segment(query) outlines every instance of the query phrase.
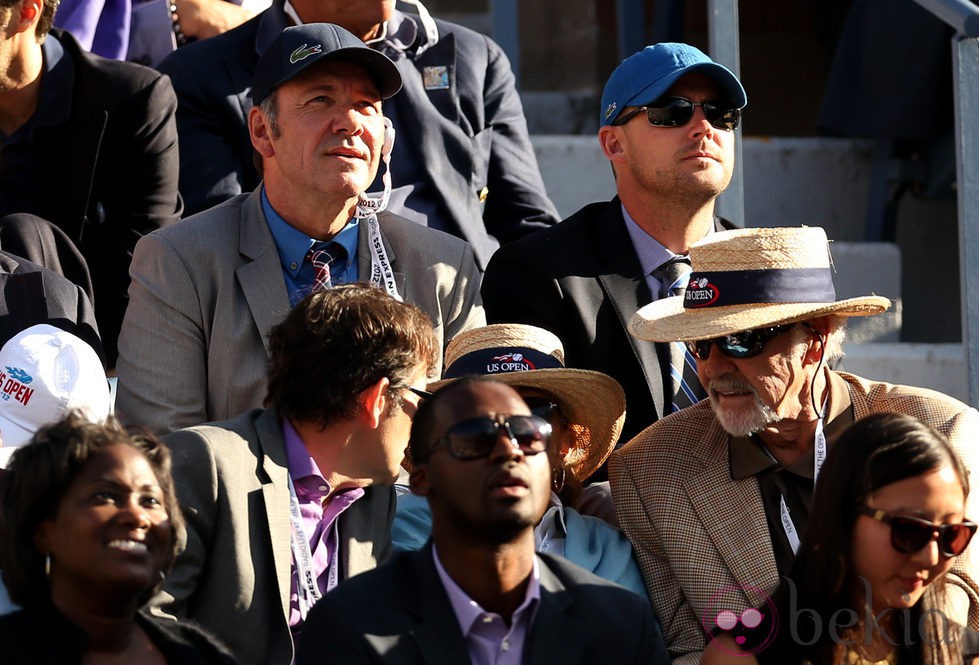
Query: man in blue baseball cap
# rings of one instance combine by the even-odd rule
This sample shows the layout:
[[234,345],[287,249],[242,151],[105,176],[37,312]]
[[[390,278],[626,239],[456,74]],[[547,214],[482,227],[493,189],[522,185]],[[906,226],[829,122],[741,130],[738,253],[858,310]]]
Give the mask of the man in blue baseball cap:
[[563,222],[499,249],[488,266],[481,289],[489,322],[523,322],[549,329],[563,340],[568,366],[611,374],[624,388],[627,400],[627,417],[620,441],[625,442],[650,423],[703,397],[692,361],[679,346],[642,342],[628,335],[627,323],[637,309],[685,286],[684,274],[689,275],[688,248],[711,232],[731,226],[714,215],[714,200],[729,185],[734,165],[734,132],[748,99],[736,75],[694,47],[679,43],[660,43],[646,47],[623,61],[612,73],[605,87],[600,108],[598,138],[603,152],[611,163],[618,194],[612,201],[590,204]]

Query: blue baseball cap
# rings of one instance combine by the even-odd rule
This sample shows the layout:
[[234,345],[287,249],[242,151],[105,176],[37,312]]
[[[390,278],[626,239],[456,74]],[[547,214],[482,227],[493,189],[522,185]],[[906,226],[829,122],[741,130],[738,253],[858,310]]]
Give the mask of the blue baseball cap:
[[328,23],[311,23],[288,27],[273,41],[262,55],[256,66],[252,88],[253,104],[258,105],[276,88],[299,74],[315,63],[329,60],[350,62],[363,67],[373,80],[379,91],[382,99],[390,98],[401,89],[402,79],[397,67],[387,56],[367,46],[359,38],[340,26]]
[[748,103],[745,90],[735,75],[725,67],[715,62],[700,50],[687,44],[665,42],[648,46],[622,61],[610,76],[603,91],[600,114],[600,126],[611,125],[625,107],[645,105],[663,96],[678,79],[690,72],[699,72],[711,78],[717,85],[727,101],[734,102],[740,109]]

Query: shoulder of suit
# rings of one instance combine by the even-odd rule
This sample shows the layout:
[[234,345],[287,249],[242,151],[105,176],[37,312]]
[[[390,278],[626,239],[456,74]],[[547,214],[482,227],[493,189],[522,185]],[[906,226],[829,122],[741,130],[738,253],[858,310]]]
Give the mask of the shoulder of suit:
[[[574,595],[581,593],[594,594],[592,593],[608,594],[608,600],[613,603],[626,602],[634,599],[634,604],[640,606],[648,604],[640,596],[616,583],[600,577],[563,557],[538,552],[538,557],[541,564],[557,577],[565,588]],[[542,586],[547,586],[542,578]]]
[[50,34],[59,41],[64,49],[71,56],[76,76],[76,87],[95,88],[97,97],[88,103],[96,102],[103,106],[111,105],[114,100],[125,101],[133,94],[155,83],[165,77],[158,70],[135,63],[108,59],[83,50],[71,34],[53,27]]
[[865,401],[870,412],[882,412],[891,411],[908,414],[940,430],[951,419],[971,409],[968,405],[946,394],[930,389],[871,380],[843,372],[838,372],[839,376],[847,382],[851,389],[855,401]]
[[232,452],[238,452],[243,453],[249,450],[249,445],[257,440],[257,433],[256,422],[266,411],[265,409],[253,409],[227,421],[207,423],[177,430],[167,434],[163,438],[164,442],[174,447],[199,445],[204,442],[214,448],[230,448]]
[[[215,248],[215,238],[227,239],[230,233],[236,237],[243,223],[265,223],[264,218],[245,218],[243,211],[245,203],[252,192],[247,192],[235,196],[219,204],[190,216],[177,222],[155,230],[148,235],[162,237],[177,245],[197,246],[201,249]],[[237,252],[237,241],[233,247]]]
[[726,441],[727,437],[717,420],[710,406],[709,401],[705,399],[697,404],[657,420],[612,454],[627,463],[634,460],[638,463],[647,464],[650,457],[662,457],[675,458],[680,454],[686,457],[693,445],[715,438]]
[[[383,212],[378,215],[382,233],[386,238],[407,239],[418,248],[436,245],[450,248],[454,247],[461,251],[468,244],[463,240],[446,232],[419,224],[394,213],[388,212]],[[366,228],[366,224],[362,220],[361,225]]]
[[176,70],[182,75],[198,75],[204,77],[213,75],[213,65],[223,63],[243,57],[246,53],[250,54],[250,60],[257,61],[258,56],[255,51],[255,39],[263,12],[246,22],[221,34],[205,39],[192,42],[175,50],[163,59],[158,66],[161,72],[172,76]]
[[493,271],[494,260],[499,261],[533,262],[539,264],[565,264],[579,256],[586,260],[594,260],[594,245],[595,233],[602,233],[597,224],[607,213],[610,202],[598,202],[587,205],[558,224],[537,230],[520,238],[505,243],[494,254],[487,268],[487,272]]

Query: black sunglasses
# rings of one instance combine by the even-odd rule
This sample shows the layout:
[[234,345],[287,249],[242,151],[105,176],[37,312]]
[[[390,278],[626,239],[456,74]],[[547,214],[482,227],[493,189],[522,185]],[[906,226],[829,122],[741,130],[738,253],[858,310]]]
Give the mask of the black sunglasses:
[[661,100],[655,105],[641,106],[623,114],[613,122],[613,125],[621,125],[640,113],[645,112],[649,124],[653,126],[671,128],[685,126],[692,118],[696,107],[701,107],[708,122],[715,128],[725,130],[735,130],[739,124],[742,112],[740,108],[733,107],[729,102],[719,102],[715,101],[695,102],[685,98],[677,97],[672,97]]
[[863,504],[859,509],[859,513],[888,525],[891,530],[891,545],[895,551],[908,554],[917,552],[934,540],[938,542],[939,551],[946,557],[954,557],[960,555],[966,549],[977,529],[977,524],[966,521],[955,524],[936,524],[919,518],[892,515]]
[[489,455],[497,444],[501,430],[505,433],[510,442],[521,450],[524,455],[533,455],[543,452],[548,448],[552,429],[550,423],[537,416],[510,415],[512,416],[478,417],[464,420],[451,426],[444,435],[434,442],[430,450],[434,451],[440,444],[446,444],[451,455],[459,460],[473,460],[483,458]]
[[530,410],[532,415],[537,416],[549,422],[551,422],[555,414],[561,414],[559,405],[552,400],[545,397],[522,397],[523,400]]
[[750,358],[760,354],[766,343],[772,339],[784,333],[796,324],[789,324],[742,331],[712,339],[692,341],[687,341],[686,345],[691,354],[699,360],[705,360],[709,358],[712,344],[725,356],[738,359]]

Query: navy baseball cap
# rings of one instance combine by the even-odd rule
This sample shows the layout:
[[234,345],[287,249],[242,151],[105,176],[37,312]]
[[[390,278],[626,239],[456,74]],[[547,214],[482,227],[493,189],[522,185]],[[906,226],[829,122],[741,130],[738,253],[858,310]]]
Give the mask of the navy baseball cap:
[[252,87],[253,104],[258,105],[277,87],[288,81],[315,63],[329,60],[351,62],[364,68],[374,81],[382,99],[390,98],[400,90],[402,85],[401,75],[396,66],[387,56],[366,46],[359,38],[338,25],[326,23],[309,23],[285,28],[262,55],[256,67]]
[[610,76],[603,91],[600,114],[600,126],[612,125],[624,108],[649,104],[664,95],[675,82],[687,73],[699,72],[711,78],[719,88],[726,101],[734,102],[738,108],[743,108],[747,102],[746,94],[739,80],[730,70],[712,60],[700,50],[687,44],[665,42],[648,46],[622,61]]

